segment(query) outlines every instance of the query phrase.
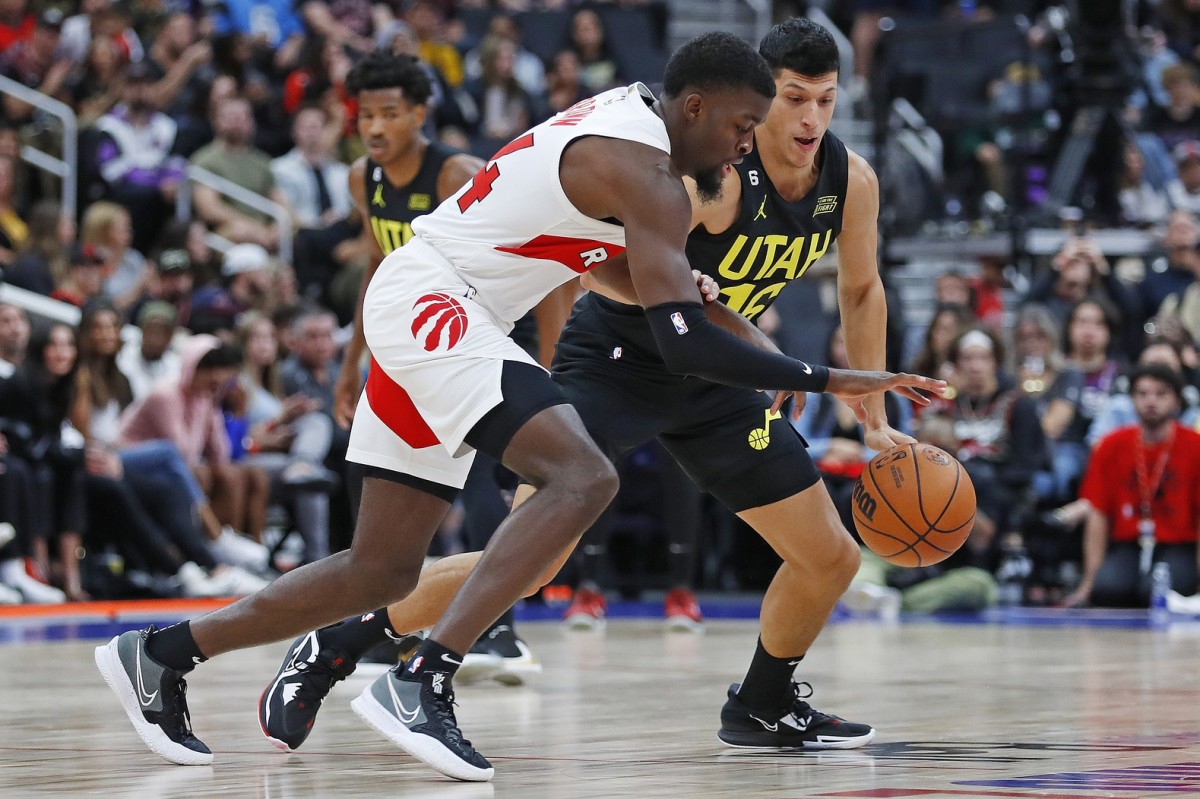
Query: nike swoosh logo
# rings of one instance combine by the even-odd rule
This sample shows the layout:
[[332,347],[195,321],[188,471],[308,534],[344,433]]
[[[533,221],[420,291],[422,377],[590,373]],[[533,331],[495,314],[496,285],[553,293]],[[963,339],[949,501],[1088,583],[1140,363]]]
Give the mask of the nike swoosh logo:
[[802,370],[807,374],[812,374],[812,368],[807,364],[803,362],[799,362]]
[[441,657],[443,661],[456,666],[460,666],[462,663],[462,661],[455,660],[448,655],[444,653]]
[[389,678],[388,683],[389,692],[397,715],[401,722],[406,726],[412,723],[416,719],[420,712],[420,705],[415,710],[409,711],[398,698],[391,680]]
[[778,723],[769,723],[752,715],[750,717],[761,724],[766,730],[773,732],[778,732]]
[[139,639],[135,655],[136,661],[136,680],[139,696],[139,700],[144,707],[150,706],[155,700],[159,694],[159,689],[151,694],[147,692],[145,688],[141,662],[143,653],[143,641]]

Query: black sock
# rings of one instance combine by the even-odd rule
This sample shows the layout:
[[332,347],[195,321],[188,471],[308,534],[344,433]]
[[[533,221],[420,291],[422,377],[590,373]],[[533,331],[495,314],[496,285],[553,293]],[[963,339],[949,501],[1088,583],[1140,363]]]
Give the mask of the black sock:
[[321,646],[332,646],[345,652],[347,656],[356,661],[362,658],[364,654],[376,646],[386,642],[393,637],[399,637],[391,627],[386,607],[373,612],[348,618],[340,622],[320,630]]
[[398,674],[401,679],[413,681],[423,681],[431,679],[433,675],[441,674],[448,678],[452,678],[462,663],[463,655],[447,648],[428,637],[420,646],[414,655]]
[[185,621],[160,630],[155,630],[148,638],[145,649],[152,659],[169,668],[184,673],[190,672],[194,666],[207,660],[196,643],[190,629],[190,621]]
[[791,687],[792,676],[796,665],[803,659],[803,655],[782,658],[773,656],[764,649],[760,638],[746,676],[737,693],[739,700],[751,710],[760,711],[765,715],[786,711],[793,701],[793,693]]

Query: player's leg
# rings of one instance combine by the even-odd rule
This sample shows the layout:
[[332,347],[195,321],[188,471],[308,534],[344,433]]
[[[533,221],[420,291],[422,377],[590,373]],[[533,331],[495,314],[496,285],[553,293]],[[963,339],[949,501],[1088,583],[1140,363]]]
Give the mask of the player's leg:
[[664,601],[664,619],[668,629],[682,631],[700,631],[703,625],[703,617],[693,590],[698,540],[700,533],[703,495],[675,460],[664,453],[661,466],[661,520],[667,534],[670,589]]

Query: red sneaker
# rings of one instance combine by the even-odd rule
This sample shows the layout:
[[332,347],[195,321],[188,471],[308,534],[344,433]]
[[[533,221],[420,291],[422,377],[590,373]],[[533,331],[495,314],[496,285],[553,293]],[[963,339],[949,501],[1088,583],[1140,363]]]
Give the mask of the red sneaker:
[[599,630],[605,626],[606,602],[603,595],[598,591],[582,587],[575,592],[573,600],[563,615],[570,629],[581,630]]
[[676,588],[667,593],[664,603],[664,613],[667,627],[674,631],[699,632],[703,626],[703,615],[694,594],[690,590],[682,588]]

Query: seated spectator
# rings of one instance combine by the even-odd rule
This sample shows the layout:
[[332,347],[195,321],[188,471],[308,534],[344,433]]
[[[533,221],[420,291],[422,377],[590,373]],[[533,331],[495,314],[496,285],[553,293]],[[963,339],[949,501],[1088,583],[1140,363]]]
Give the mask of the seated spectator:
[[1143,122],[1145,129],[1158,135],[1169,148],[1174,148],[1186,141],[1200,139],[1200,87],[1196,80],[1195,67],[1186,63],[1180,63],[1165,67],[1160,78],[1169,101],[1166,107],[1150,106]]
[[224,2],[206,7],[211,15],[213,33],[220,38],[243,37],[253,49],[245,55],[247,60],[259,60],[272,64],[276,70],[286,70],[293,65],[304,38],[304,30],[294,2],[290,0],[224,0]]
[[91,128],[97,120],[110,111],[119,100],[124,85],[128,65],[117,44],[112,39],[103,38],[92,41],[81,69],[75,71],[69,79],[67,88],[81,128]]
[[32,12],[28,0],[8,0],[0,6],[0,52],[4,52],[19,41],[27,40],[33,37],[37,18]]
[[70,220],[63,215],[59,203],[51,200],[43,200],[34,205],[29,214],[28,235],[11,267],[4,270],[4,280],[8,284],[47,296],[53,292],[58,279],[65,277],[69,249],[73,239],[73,226]]
[[487,158],[532,125],[537,116],[533,100],[517,81],[513,73],[515,53],[515,47],[511,41],[489,35],[480,45],[481,76],[466,83],[464,87],[480,111],[477,131],[473,137],[472,151],[481,157]]
[[346,0],[333,4],[311,0],[302,0],[295,5],[311,36],[321,37],[338,45],[351,48],[361,56],[373,50],[373,12],[371,0]]
[[95,41],[109,41],[117,48],[117,52],[125,63],[141,61],[144,55],[141,41],[131,24],[131,20],[127,7],[112,0],[84,0],[79,13],[66,19],[63,24],[60,46],[61,53],[77,63],[82,62]]
[[159,300],[153,300],[142,305],[136,318],[137,325],[141,331],[140,341],[127,343],[117,355],[117,366],[129,381],[133,400],[142,399],[159,383],[178,379],[181,369],[181,356],[170,347],[178,328],[176,310],[169,303]]
[[6,271],[17,261],[17,253],[28,237],[29,233],[27,225],[14,209],[15,171],[15,163],[13,159],[0,156],[0,268]]
[[1065,354],[1067,363],[1082,373],[1083,382],[1075,413],[1068,427],[1061,435],[1068,441],[1084,442],[1093,419],[1102,412],[1109,399],[1123,362],[1113,355],[1116,335],[1119,331],[1116,318],[1110,306],[1100,300],[1086,299],[1076,304],[1069,313],[1065,329]]
[[190,329],[194,332],[232,331],[240,314],[249,309],[266,310],[273,286],[271,258],[263,247],[253,244],[242,244],[230,248],[224,255],[222,270],[223,284],[202,286],[193,292]]
[[0,302],[0,379],[8,379],[24,361],[30,339],[31,329],[27,313],[23,308],[7,302]]
[[105,277],[103,290],[119,309],[124,310],[140,296],[145,287],[153,279],[153,269],[140,252],[133,248],[133,229],[130,211],[118,203],[103,201],[92,203],[84,213],[80,233],[80,240],[83,244],[92,246],[105,256]]
[[[1130,390],[1129,375],[1121,375],[1116,382],[1105,406],[1093,420],[1087,435],[1087,444],[1094,449],[1100,440],[1119,428],[1137,423],[1137,416]],[[1180,352],[1176,345],[1166,338],[1158,338],[1150,340],[1138,357],[1136,367],[1155,365],[1169,368],[1184,378],[1184,371]],[[1195,429],[1200,418],[1200,390],[1184,381],[1183,402],[1179,418],[1182,425]]]
[[1147,258],[1145,272],[1137,284],[1137,290],[1141,313],[1135,318],[1139,321],[1145,321],[1155,314],[1169,295],[1183,292],[1195,279],[1200,258],[1200,228],[1192,212],[1180,210],[1171,213],[1158,245]]
[[[162,439],[173,442],[197,478],[218,519],[229,528],[213,545],[231,562],[253,569],[266,566],[266,551],[258,542],[265,524],[268,484],[263,472],[229,463],[231,445],[218,404],[234,384],[242,363],[242,355],[238,349],[212,336],[202,335],[193,338],[183,352],[180,379],[159,384],[143,399],[135,401],[121,416],[121,442],[123,446]],[[251,539],[248,543],[234,531],[242,531]]]
[[445,77],[450,87],[455,88],[462,86],[465,74],[462,58],[457,48],[446,40],[446,28],[444,16],[441,9],[433,0],[414,0],[405,7],[404,21],[410,28],[419,43],[419,56],[421,60],[431,65]]
[[[21,461],[30,469],[35,511],[29,522],[37,526],[29,532],[29,548],[24,555],[30,557],[38,579],[56,584],[73,601],[88,599],[83,587],[80,559],[83,532],[86,526],[83,490],[83,451],[62,432],[75,401],[76,344],[74,331],[63,323],[54,323],[34,331],[26,360],[13,376],[0,382],[0,423],[7,446],[7,459]],[[2,579],[11,586],[15,577],[6,571]]]
[[155,277],[150,281],[144,292],[133,304],[130,310],[132,318],[136,319],[142,306],[149,302],[160,301],[171,305],[175,313],[175,322],[185,328],[190,319],[195,281],[193,273],[192,262],[187,250],[174,247],[160,251],[152,261],[155,271]]
[[971,311],[964,305],[939,305],[935,310],[926,330],[921,351],[917,354],[909,368],[911,372],[940,379],[950,379],[953,374],[951,346],[956,339],[969,328],[972,322]]
[[213,77],[210,65],[212,58],[212,46],[207,40],[197,40],[195,19],[185,11],[175,11],[167,16],[165,23],[154,38],[144,63],[149,70],[152,82],[148,89],[149,101],[154,108],[174,118],[187,116],[199,103]]
[[618,72],[618,68],[610,53],[602,20],[597,12],[589,8],[579,8],[572,17],[569,26],[567,46],[576,54],[579,62],[581,79],[592,95],[618,85],[622,82],[622,77]]
[[[517,82],[530,97],[541,97],[546,91],[545,67],[539,57],[523,47],[521,41],[521,31],[515,17],[499,11],[489,19],[487,34],[483,41],[490,37],[494,37],[511,42],[514,50],[513,63],[513,74]],[[473,49],[467,53],[464,63],[466,79],[480,79],[483,75],[482,46]]]
[[334,142],[326,135],[327,113],[319,107],[310,106],[300,109],[293,119],[292,134],[295,147],[285,155],[270,161],[270,168],[275,182],[292,212],[292,223],[299,228],[324,228],[348,216],[352,208],[348,184],[349,167],[336,159],[332,146]]
[[1126,224],[1138,227],[1151,227],[1166,223],[1171,207],[1169,198],[1165,190],[1154,185],[1146,176],[1146,158],[1135,143],[1127,141],[1123,150],[1124,156],[1123,167],[1119,181],[1118,198],[1121,210],[1121,221]]
[[1167,184],[1167,193],[1172,207],[1192,213],[1200,213],[1200,141],[1189,139],[1178,143],[1172,151],[1177,170],[1177,178]]
[[77,244],[72,247],[65,279],[55,288],[49,297],[81,307],[89,300],[103,295],[103,284],[107,261],[105,253],[96,246],[89,244]]
[[1200,525],[1200,435],[1175,421],[1181,407],[1183,385],[1178,374],[1160,365],[1140,366],[1129,379],[1138,424],[1119,428],[1098,442],[1089,464],[1079,496],[1090,504],[1084,535],[1082,581],[1062,603],[1068,606],[1089,604],[1113,607],[1144,607],[1148,605],[1150,572],[1153,563],[1166,562],[1170,568],[1172,590],[1192,595],[1197,589],[1197,530]]
[[548,109],[550,113],[557,113],[565,110],[590,96],[589,88],[582,82],[579,59],[573,50],[566,49],[555,54],[546,76]]
[[[18,40],[9,47],[0,48],[0,73],[52,97],[58,97],[63,91],[75,64],[68,58],[57,56],[61,29],[64,18],[62,12],[54,8],[43,10],[38,16],[32,35],[28,38]],[[2,110],[9,120],[22,123],[32,119],[34,108],[10,94],[4,94],[2,100]]]
[[128,69],[120,94],[121,103],[98,120],[96,130],[103,136],[96,151],[99,172],[108,186],[111,198],[129,210],[132,216],[133,246],[139,251],[147,251],[158,236],[164,223],[173,210],[179,187],[186,176],[186,161],[174,153],[177,125],[170,117],[154,109],[152,104],[150,68],[144,64],[134,64]]
[[[265,198],[283,205],[287,202],[278,190],[271,171],[269,156],[253,147],[255,123],[251,107],[248,101],[238,96],[218,102],[213,120],[216,140],[196,152],[190,160],[193,165],[207,170]],[[227,199],[210,187],[198,183],[192,188],[196,214],[222,236],[237,243],[255,243],[269,250],[277,249],[281,235],[288,235],[291,231],[280,231],[272,218],[235,200]]]

